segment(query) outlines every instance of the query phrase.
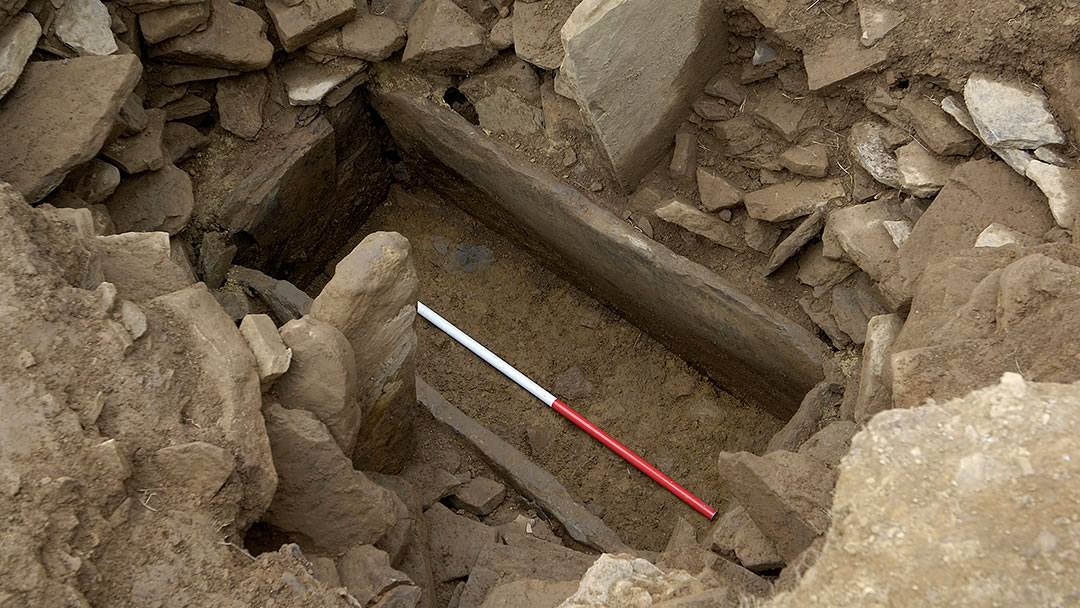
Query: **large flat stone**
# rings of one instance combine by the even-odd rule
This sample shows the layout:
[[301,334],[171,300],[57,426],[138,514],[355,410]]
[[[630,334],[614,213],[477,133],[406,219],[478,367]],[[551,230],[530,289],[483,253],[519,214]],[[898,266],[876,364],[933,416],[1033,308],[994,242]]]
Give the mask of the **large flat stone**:
[[825,206],[830,200],[846,196],[843,180],[836,178],[824,180],[794,180],[747,193],[743,199],[750,217],[763,221],[776,222],[789,220],[808,215],[814,211]]
[[205,29],[169,39],[149,49],[150,57],[166,61],[244,72],[261,69],[270,64],[273,54],[273,47],[265,35],[267,25],[256,12],[225,0],[211,0],[211,14]]
[[482,551],[498,542],[498,529],[455,514],[441,504],[435,504],[424,513],[424,519],[429,531],[429,541],[433,558],[433,573],[437,582],[444,582],[467,576]]
[[804,64],[807,75],[807,84],[812,92],[840,82],[875,68],[884,62],[888,56],[887,44],[864,49],[857,38],[841,36],[837,36],[826,40],[820,47],[804,50]]
[[383,15],[372,14],[365,12],[358,12],[354,18],[338,30],[332,31],[307,46],[310,51],[326,55],[351,57],[373,62],[383,60],[404,47],[406,40],[406,28],[393,18]]
[[266,8],[274,24],[279,39],[286,51],[292,52],[314,41],[327,32],[352,20],[356,13],[356,3],[352,0],[304,0],[300,2],[288,2],[284,0],[266,0]]
[[368,66],[364,61],[348,57],[338,57],[326,62],[313,62],[301,56],[280,66],[279,73],[288,95],[290,104],[299,106],[319,104],[334,90],[362,72]]
[[402,58],[403,63],[416,66],[425,70],[470,72],[481,67],[497,54],[488,39],[487,30],[477,22],[466,12],[451,0],[425,0],[408,22],[408,38]]
[[27,12],[18,16],[0,30],[0,98],[4,97],[12,88],[22,73],[26,63],[35,48],[41,33],[41,29],[36,19]]
[[1065,137],[1049,110],[1047,98],[1041,90],[1030,84],[1023,85],[997,80],[985,74],[977,73],[970,76],[964,88],[964,101],[981,138],[989,147],[995,147],[1032,150],[1047,144],[1064,143]]
[[93,158],[99,151],[112,129],[120,109],[132,92],[141,74],[141,63],[133,54],[104,57],[86,57],[60,61],[32,62],[27,65],[17,85],[4,99],[0,112],[0,139],[6,143],[0,147],[0,179],[8,182],[31,203],[39,201],[60,184],[71,169]]
[[724,388],[753,400],[781,417],[793,414],[806,391],[819,382],[822,343],[804,329],[750,299],[706,269],[675,254],[594,205],[584,195],[501,144],[486,137],[449,108],[423,99],[426,93],[408,88],[375,88],[371,99],[412,167],[430,183],[455,185],[443,195],[491,225],[530,236],[525,244],[541,258],[567,271],[572,279],[715,378]]
[[53,30],[58,39],[81,56],[93,55],[98,56],[109,55],[117,51],[117,44],[110,26],[111,20],[108,10],[100,0],[66,0],[57,11],[53,25]]
[[601,551],[614,552],[629,551],[629,547],[622,542],[614,531],[572,498],[567,490],[549,473],[527,459],[522,453],[449,403],[434,389],[418,377],[416,381],[418,400],[433,416],[478,449],[485,461],[518,491],[529,498],[562,524],[573,539]]
[[565,55],[559,75],[578,103],[616,177],[624,189],[631,190],[668,150],[676,128],[710,76],[716,73],[726,54],[725,23],[720,5],[706,0],[674,0],[663,2],[644,0],[586,0],[577,6],[561,31]]

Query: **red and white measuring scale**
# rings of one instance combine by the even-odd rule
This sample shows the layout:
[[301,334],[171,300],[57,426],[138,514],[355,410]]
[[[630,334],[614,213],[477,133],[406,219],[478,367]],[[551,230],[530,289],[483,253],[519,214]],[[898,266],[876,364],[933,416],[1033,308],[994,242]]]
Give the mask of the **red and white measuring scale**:
[[417,301],[417,310],[420,315],[550,407],[565,417],[703,515],[711,520],[715,519],[717,511],[701,499],[681,486],[645,460],[616,440],[543,388],[422,303]]

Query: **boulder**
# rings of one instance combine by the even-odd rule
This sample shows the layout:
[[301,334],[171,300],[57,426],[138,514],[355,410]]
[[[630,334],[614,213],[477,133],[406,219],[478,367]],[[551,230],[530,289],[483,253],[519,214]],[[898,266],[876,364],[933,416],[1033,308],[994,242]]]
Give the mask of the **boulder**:
[[1057,125],[1049,109],[1047,99],[1042,90],[1032,85],[1022,85],[998,80],[980,72],[970,76],[964,88],[964,99],[967,110],[978,131],[979,137],[990,147],[1032,150],[1048,144],[1060,144],[1065,142],[1064,134]]
[[173,37],[187,34],[208,22],[211,12],[211,6],[209,1],[171,6],[139,15],[139,28],[145,43],[151,45],[156,44]]
[[517,57],[543,69],[550,70],[558,69],[562,63],[564,54],[563,45],[560,35],[561,30],[575,8],[575,3],[550,3],[544,2],[526,3],[515,4],[511,22],[512,27],[514,51]]
[[130,54],[104,57],[84,57],[63,61],[30,62],[26,65],[17,88],[6,95],[0,115],[0,139],[8,143],[0,147],[0,179],[9,183],[31,203],[39,201],[60,184],[70,170],[96,156],[112,130],[121,107],[131,94],[141,75],[141,65],[137,57]]
[[332,31],[306,46],[309,51],[325,55],[351,57],[371,62],[383,61],[404,47],[406,42],[406,28],[396,20],[387,16],[358,11],[352,21],[347,23],[339,30]]
[[274,381],[288,370],[292,354],[282,341],[272,319],[268,315],[262,314],[246,315],[240,325],[240,330],[247,342],[256,360],[263,392],[267,390]]
[[744,507],[763,534],[772,541],[785,563],[790,563],[819,536],[824,534],[830,523],[829,512],[835,475],[819,462],[806,456],[786,451],[775,451],[762,458],[746,452],[720,454],[719,463],[723,483],[738,503]]
[[488,39],[487,30],[451,0],[425,0],[408,22],[408,39],[402,58],[403,63],[434,71],[470,72],[481,67],[497,54]]
[[[218,399],[211,402],[189,404],[184,410],[184,415],[204,425],[212,425],[221,431],[227,444],[223,446],[236,458],[236,470],[243,492],[236,521],[237,528],[243,529],[262,517],[278,487],[278,477],[267,437],[267,430],[260,412],[262,404],[255,361],[239,331],[205,286],[197,285],[156,298],[150,302],[150,307],[169,315],[172,321],[187,331],[188,353],[195,357],[202,375],[202,381]],[[228,459],[218,453],[216,467],[222,471]],[[206,452],[205,447],[195,451]]]
[[270,64],[273,54],[273,47],[265,36],[266,24],[256,12],[225,0],[211,0],[211,14],[205,29],[169,39],[149,49],[150,57],[165,61],[182,63],[211,68],[244,72],[262,69]]
[[[878,414],[855,439],[841,467],[833,504],[834,522],[817,561],[802,577],[799,586],[772,599],[770,607],[787,608],[812,605],[842,607],[877,605],[1041,605],[1067,601],[1076,588],[1067,574],[1080,566],[1068,540],[1067,523],[1080,496],[1080,464],[1062,451],[1074,443],[1073,430],[1080,421],[1080,403],[1075,386],[1032,383],[1012,371],[993,386],[947,402]],[[931,567],[921,558],[929,553],[938,556]],[[873,479],[877,491],[867,492],[867,481]]]
[[433,560],[433,573],[437,582],[444,582],[463,577],[469,574],[482,551],[488,546],[498,543],[498,533],[497,529],[455,514],[437,502],[423,514],[429,533],[429,542]]
[[329,31],[351,21],[357,12],[356,3],[351,0],[306,0],[295,3],[289,0],[266,0],[266,8],[274,25],[280,42],[287,52],[293,52],[316,40]]
[[[707,80],[724,60],[726,49],[725,23],[720,6],[705,0],[681,0],[659,3],[642,0],[586,0],[577,6],[564,26],[561,33],[565,55],[560,71],[560,78],[571,92],[622,187],[630,191],[664,154],[679,123]],[[620,76],[628,73],[638,74],[633,80]],[[635,40],[633,45],[621,44],[626,40]],[[666,92],[658,98],[656,91]]]
[[[129,137],[120,137],[105,146],[102,150],[102,155],[120,167],[125,173],[132,174],[162,169],[166,163],[163,142],[163,131],[166,120],[166,111],[159,109],[152,109],[147,111],[148,124],[144,130]],[[166,174],[171,178],[175,178],[177,174],[173,171]]]
[[279,480],[278,489],[264,517],[265,521],[304,541],[315,550],[332,554],[343,553],[356,544],[374,544],[395,524],[395,510],[390,492],[369,480],[364,474],[353,469],[349,459],[343,454],[326,427],[312,413],[302,410],[286,409],[271,401],[264,409],[266,428]]
[[309,316],[290,321],[280,328],[281,339],[293,353],[288,372],[274,384],[273,394],[284,407],[309,411],[325,424],[344,454],[353,452],[363,413],[356,401],[357,372],[353,350],[345,336],[333,326]]
[[140,173],[123,181],[106,203],[111,217],[119,232],[147,232],[160,231],[175,235],[184,229],[191,217],[194,205],[191,179],[188,174],[170,163],[159,170]]
[[34,50],[41,33],[41,29],[37,19],[28,13],[19,14],[8,24],[0,28],[0,98],[4,97],[15,85],[23,71],[27,61]]
[[677,200],[673,200],[655,211],[657,217],[706,238],[719,245],[737,251],[741,249],[743,242],[736,228],[730,224],[715,217],[702,212],[688,203]]
[[117,45],[111,28],[111,20],[108,8],[99,0],[66,0],[56,12],[52,26],[53,32],[59,40],[72,49],[80,56],[106,56],[117,52]]
[[807,215],[819,208],[824,207],[830,200],[846,196],[843,180],[837,178],[822,180],[794,180],[747,193],[745,197],[745,204],[750,217],[760,220],[772,222],[786,221]]
[[353,347],[358,369],[367,371],[358,381],[357,393],[360,406],[365,412],[365,419],[361,427],[354,460],[361,468],[386,472],[398,472],[411,451],[412,423],[415,407],[415,360],[416,336],[413,327],[418,288],[418,280],[408,241],[398,233],[378,232],[368,236],[336,266],[334,275],[313,303],[311,313],[314,318],[330,323],[342,331]]

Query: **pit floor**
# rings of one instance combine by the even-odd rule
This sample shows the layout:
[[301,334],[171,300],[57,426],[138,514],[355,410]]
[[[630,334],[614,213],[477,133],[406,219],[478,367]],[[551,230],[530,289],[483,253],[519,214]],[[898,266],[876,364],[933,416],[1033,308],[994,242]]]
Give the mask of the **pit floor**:
[[[726,502],[714,461],[718,451],[761,451],[783,422],[729,395],[636,327],[547,269],[506,239],[430,191],[419,189],[408,192],[395,186],[388,200],[378,208],[343,251],[343,256],[368,233],[381,230],[397,231],[409,239],[421,282],[419,299],[720,511]],[[418,316],[418,373],[454,404],[556,476],[578,500],[596,512],[634,548],[662,551],[679,516],[688,519],[701,534],[709,527],[707,520]],[[414,462],[447,463],[446,451],[458,443],[428,416],[419,426]]]

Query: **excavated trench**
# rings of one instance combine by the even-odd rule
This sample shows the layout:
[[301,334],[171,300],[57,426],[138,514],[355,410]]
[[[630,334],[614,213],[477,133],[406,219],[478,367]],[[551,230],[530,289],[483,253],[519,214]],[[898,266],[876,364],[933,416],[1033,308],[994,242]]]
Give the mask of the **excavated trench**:
[[[233,233],[246,241],[237,261],[289,279],[315,297],[328,279],[335,263],[372,231],[397,231],[409,239],[420,280],[420,299],[573,406],[577,410],[723,512],[727,499],[716,472],[715,455],[722,451],[761,451],[821,375],[821,344],[806,331],[734,289],[710,271],[671,252],[589,202],[584,195],[483,134],[443,102],[445,95],[398,86],[372,88],[370,106],[340,109],[326,117],[340,135],[333,141],[339,184],[317,195],[325,212],[312,223],[288,203],[306,190],[302,175],[274,195],[278,213],[253,220],[241,210],[230,213],[248,226]],[[660,551],[681,516],[703,532],[708,521],[420,318],[417,373],[453,403],[556,477],[576,498],[635,548]],[[430,464],[458,473],[496,477],[463,441],[424,412],[416,424],[416,447],[408,465]],[[484,520],[497,525],[521,514],[546,516],[526,498],[510,492],[510,499]],[[258,524],[246,539],[250,548],[277,547],[282,539]],[[231,150],[221,153],[240,164],[257,162],[259,156]],[[295,164],[316,175],[325,163],[315,156]],[[331,209],[344,210],[342,218],[326,221]]]

